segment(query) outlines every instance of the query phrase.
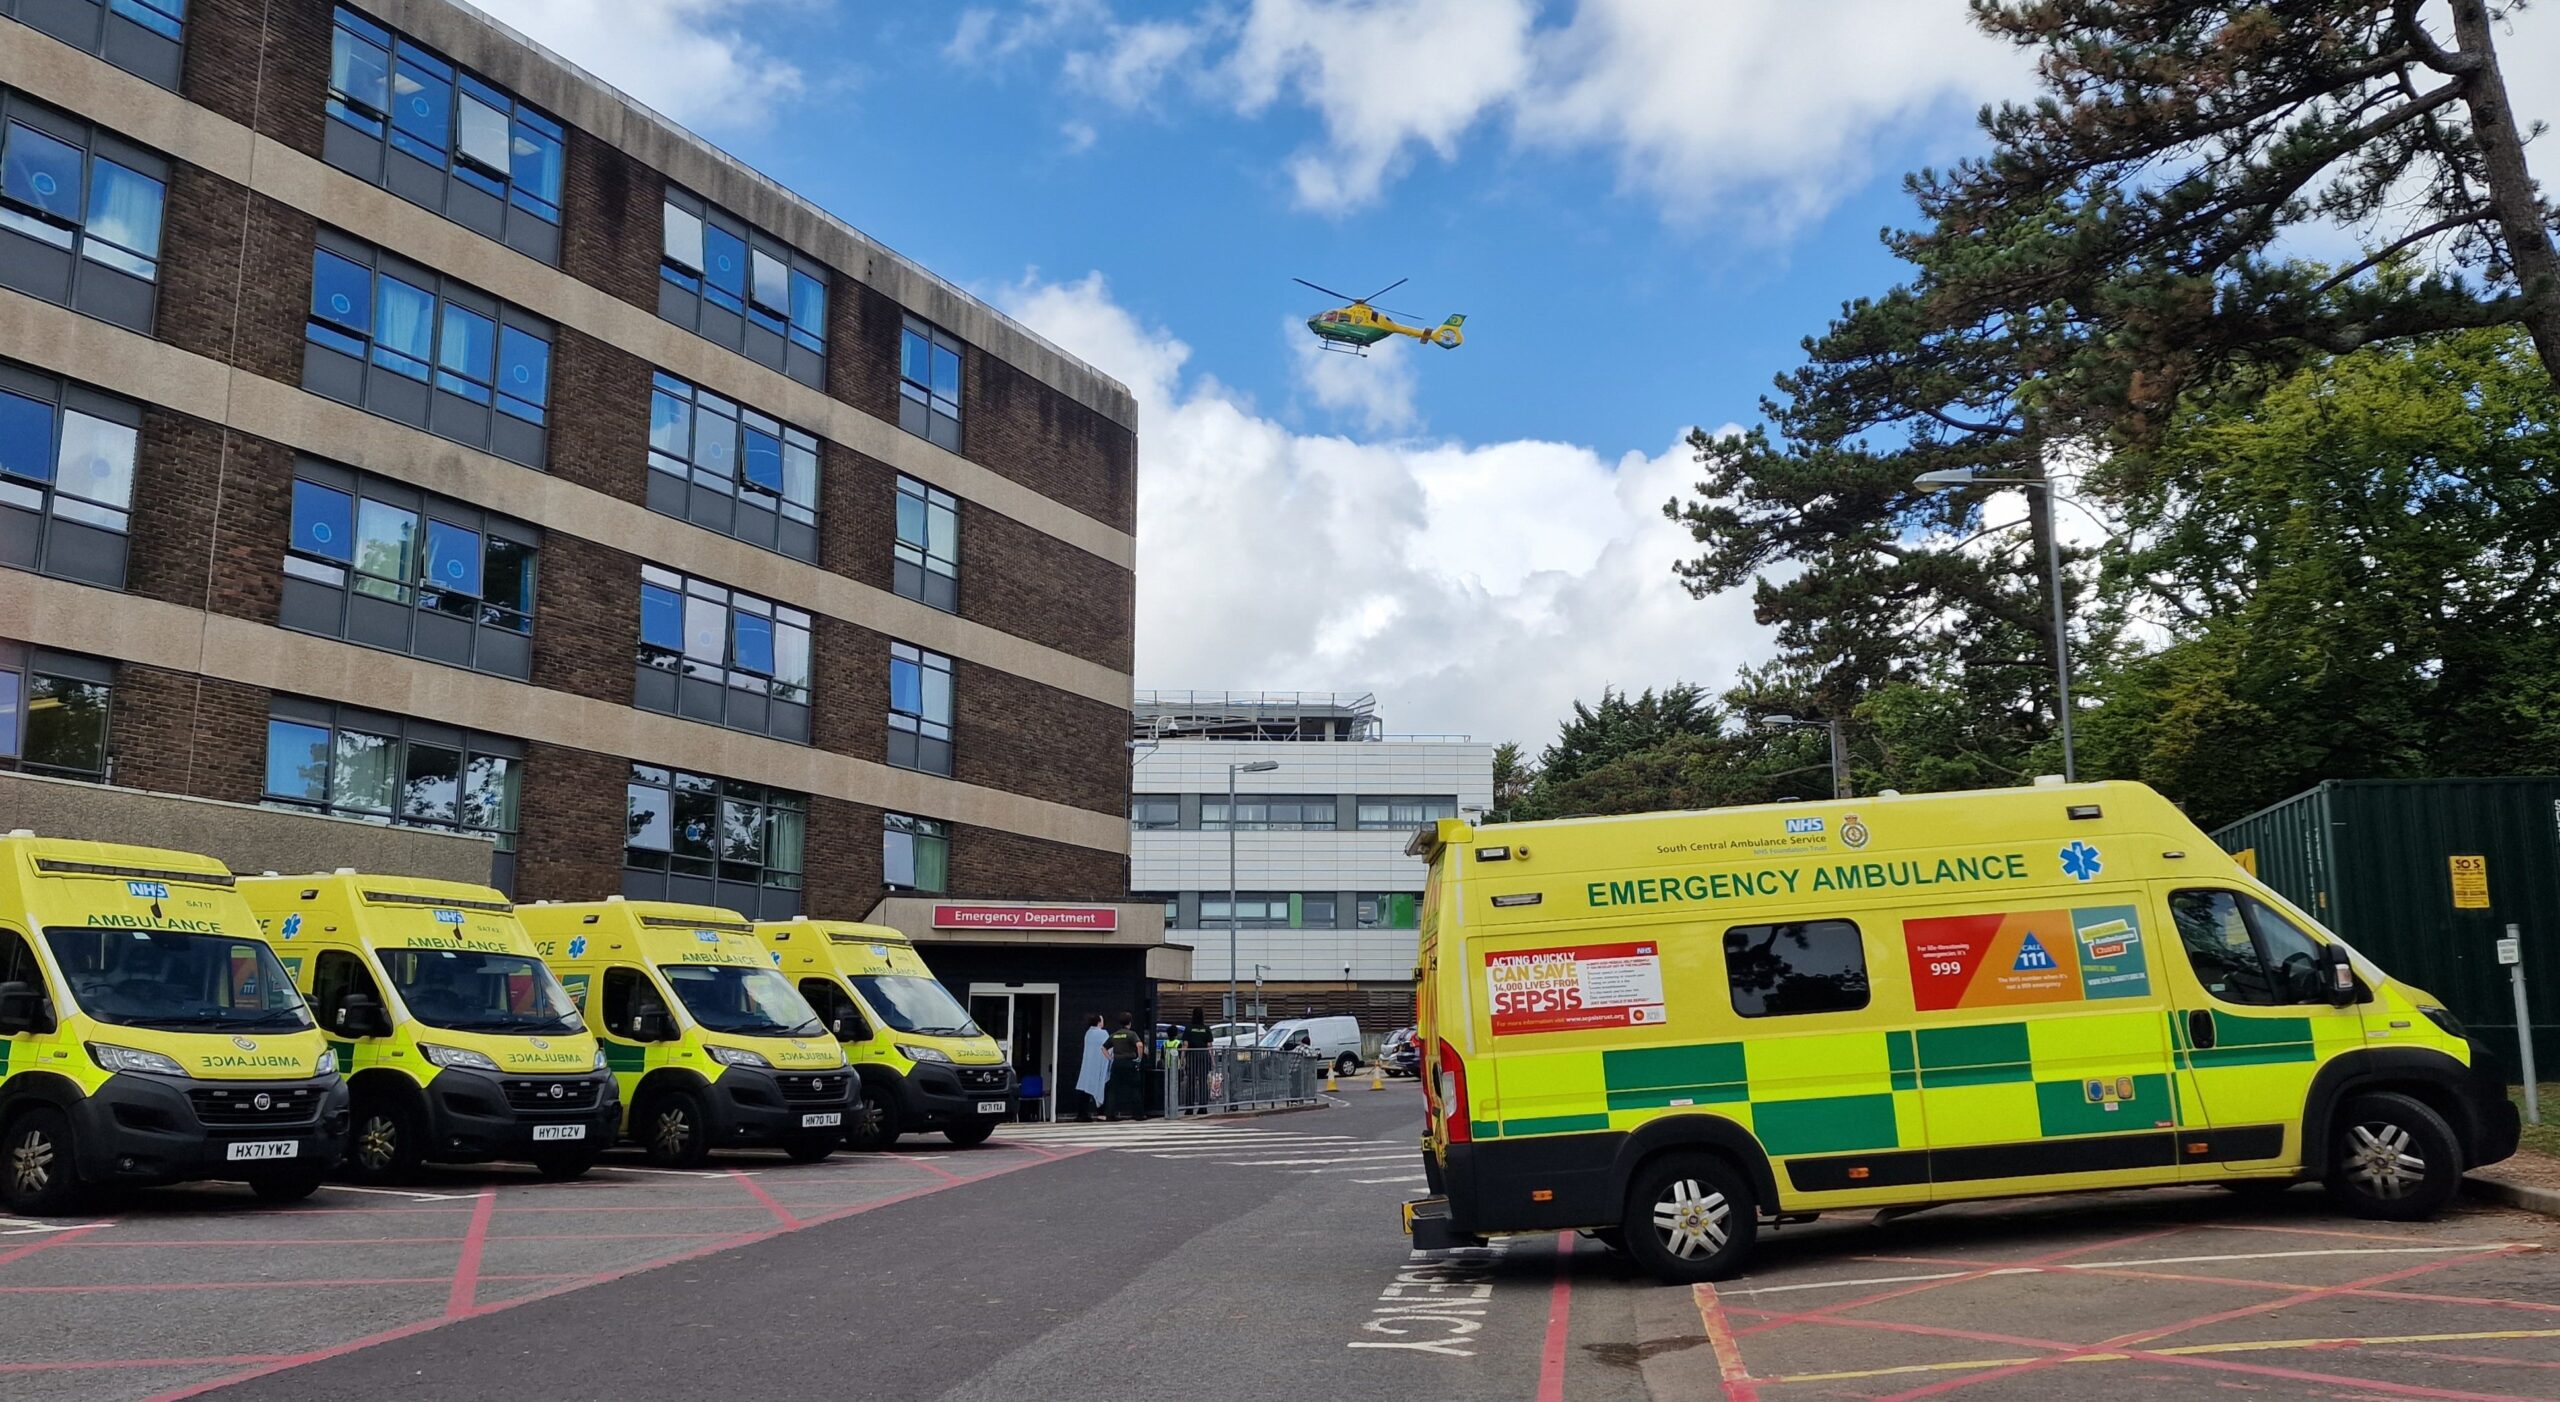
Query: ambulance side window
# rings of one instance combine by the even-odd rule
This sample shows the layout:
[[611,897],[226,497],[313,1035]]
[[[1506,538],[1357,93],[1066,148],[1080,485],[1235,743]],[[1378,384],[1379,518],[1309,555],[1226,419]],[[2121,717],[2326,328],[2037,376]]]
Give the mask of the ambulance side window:
[[41,995],[46,992],[46,984],[41,970],[25,938],[14,930],[0,928],[0,983],[24,982]]
[[363,994],[381,1005],[381,995],[369,972],[355,955],[338,949],[320,952],[314,967],[311,1002],[325,1032],[340,1036],[339,1014],[342,998],[351,993]]
[[844,1019],[851,1040],[861,1040],[871,1035],[867,1021],[853,1001],[841,988],[830,980],[814,978],[800,981],[799,990],[823,1023],[833,1026],[839,1019]]
[[[2274,972],[2252,931],[2254,902],[2229,891],[2197,889],[2174,892],[2170,898],[2171,912],[2196,977],[2212,997],[2227,1003],[2251,1006],[2271,1006],[2303,1001],[2284,992],[2284,976]],[[2283,957],[2295,953],[2289,943],[2279,951],[2279,966]],[[2294,931],[2294,940],[2308,940]]]
[[1724,948],[1732,1005],[1744,1017],[1786,1016],[1858,1010],[1868,1005],[1870,994],[1866,953],[1858,926],[1847,920],[1812,921],[1730,927],[1725,933]]
[[605,970],[603,981],[603,1025],[609,1034],[625,1040],[638,1040],[633,1031],[635,1015],[644,1012],[665,1012],[664,1001],[644,975],[635,969],[616,967]]

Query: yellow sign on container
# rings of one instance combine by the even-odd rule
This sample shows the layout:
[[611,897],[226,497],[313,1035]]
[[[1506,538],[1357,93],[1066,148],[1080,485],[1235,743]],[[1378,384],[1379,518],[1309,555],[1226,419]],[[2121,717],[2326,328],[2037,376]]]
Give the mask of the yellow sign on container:
[[2450,855],[2449,860],[2453,907],[2459,910],[2486,910],[2491,908],[2488,883],[2487,858],[2480,855]]

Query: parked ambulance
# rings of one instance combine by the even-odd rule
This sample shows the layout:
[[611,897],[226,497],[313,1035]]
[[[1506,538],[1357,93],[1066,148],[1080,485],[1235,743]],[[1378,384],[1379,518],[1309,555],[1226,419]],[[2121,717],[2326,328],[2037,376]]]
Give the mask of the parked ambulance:
[[263,1200],[284,1201],[308,1196],[337,1157],[347,1128],[347,1093],[335,1060],[222,863],[207,857],[151,848],[47,839],[20,830],[0,838],[0,1210],[33,1216],[75,1212],[91,1187],[212,1179],[245,1180]]
[[941,1131],[955,1146],[981,1145],[1015,1109],[1019,1088],[1004,1055],[930,971],[904,934],[886,926],[801,919],[756,924],[758,937],[843,1046],[859,1078],[864,1109],[848,1137],[856,1148],[889,1148],[903,1133]]
[[678,1167],[698,1166],[714,1148],[782,1147],[795,1161],[822,1161],[840,1142],[859,1103],[855,1078],[837,1041],[774,963],[748,922],[721,908],[629,900],[616,896],[600,902],[521,905],[517,915],[599,1039],[625,1105],[622,1136],[639,1144],[655,1164]]
[[1669,1282],[1723,1278],[1742,1267],[1763,1219],[2074,1190],[2203,1183],[2260,1189],[2316,1180],[2350,1213],[2423,1219],[2448,1203],[2465,1168],[2505,1159],[2518,1145],[2518,1116],[2478,1045],[2432,995],[2397,981],[2236,865],[2169,803],[2141,784],[2047,782],[2023,789],[1487,826],[1442,820],[1408,848],[1431,864],[1420,929],[1420,1037],[1425,1045],[1428,1197],[1405,1207],[1416,1245],[1443,1246],[1504,1233],[1584,1228]]
[[621,1104],[601,1050],[500,892],[483,886],[342,871],[324,875],[244,878],[238,883],[274,949],[315,1010],[349,1084],[354,1118],[343,1166],[358,1180],[391,1181],[412,1175],[422,1161],[523,1160],[547,1177],[565,1180],[583,1175],[618,1134]]

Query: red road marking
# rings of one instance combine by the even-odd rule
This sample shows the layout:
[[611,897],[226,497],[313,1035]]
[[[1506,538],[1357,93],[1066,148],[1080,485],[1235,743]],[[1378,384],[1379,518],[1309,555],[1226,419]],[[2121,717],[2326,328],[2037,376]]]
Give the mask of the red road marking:
[[1713,1285],[1702,1282],[1693,1288],[1693,1295],[1719,1367],[1727,1402],[1757,1402],[1756,1387],[1743,1361],[1723,1305]]
[[2079,1246],[2016,1261],[2002,1262],[1948,1261],[1944,1263],[1972,1268],[1967,1273],[1925,1282],[1919,1282],[1811,1310],[1778,1316],[1736,1332],[1736,1338],[1766,1332],[1792,1324],[1815,1321],[1849,1310],[1917,1293],[1989,1278],[2000,1272],[2037,1267],[2085,1253],[2119,1249],[2186,1231],[2184,1225],[2142,1233],[2123,1238]]
[[740,1171],[732,1170],[730,1175],[762,1204],[771,1211],[772,1215],[786,1228],[799,1225],[799,1220],[751,1177]]
[[52,1247],[76,1240],[100,1229],[104,1224],[94,1224],[45,1235],[28,1245],[0,1253],[0,1266],[9,1265]]
[[943,1167],[927,1159],[901,1156],[892,1156],[895,1161],[912,1164],[924,1168],[950,1182],[966,1181],[963,1175]]
[[481,1261],[494,1209],[495,1189],[485,1189],[479,1196],[459,1254],[458,1264],[452,1276],[446,1311],[448,1317],[461,1316],[471,1310],[476,1292]]
[[[780,1227],[738,1234],[682,1252],[593,1274],[578,1281],[477,1307],[471,1317],[482,1317],[597,1284],[764,1241],[942,1191],[961,1184],[978,1182],[1040,1165],[1040,1161],[1026,1160],[953,1182],[923,1185],[825,1215],[803,1219],[799,1227]],[[148,1402],[176,1402],[224,1387],[311,1363],[331,1359],[440,1328],[454,1321],[451,1315],[423,1319],[322,1348],[258,1361],[258,1365],[154,1395]],[[149,1366],[128,1361],[96,1363],[88,1366]]]
[[2257,1364],[2248,1364],[2188,1355],[2166,1355],[2133,1350],[2130,1355],[2141,1360],[2181,1364],[2215,1370],[2274,1377],[2350,1389],[2359,1392],[2374,1391],[2403,1396],[2436,1399],[2456,1399],[2460,1402],[2533,1402],[2532,1398],[2515,1394],[2485,1393],[2445,1389]]
[[[1807,1327],[1822,1326],[1870,1329],[1930,1337],[1952,1338],[2048,1351],[2073,1349],[2079,1346],[2063,1341],[1898,1321],[1851,1317],[1796,1318],[1793,1324]],[[1765,1315],[1773,1311],[1752,1309],[1736,1305],[1726,1307],[1734,1314]]]
[[1542,1352],[1538,1402],[1563,1402],[1572,1288],[1571,1266],[1575,1243],[1572,1232],[1560,1232],[1557,1237],[1557,1262]]

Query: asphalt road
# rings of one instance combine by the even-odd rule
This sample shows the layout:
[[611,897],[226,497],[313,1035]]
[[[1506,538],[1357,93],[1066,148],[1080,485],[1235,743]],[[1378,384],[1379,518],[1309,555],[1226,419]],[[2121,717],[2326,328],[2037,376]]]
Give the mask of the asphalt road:
[[1952,1207],[1880,1226],[1861,1215],[1776,1232],[1749,1277],[1707,1290],[1655,1288],[1591,1242],[1543,1235],[1484,1250],[1417,1258],[1396,1230],[1396,1203],[1419,1191],[1418,1097],[1409,1083],[1375,1094],[1356,1084],[1322,1110],[1236,1121],[1029,1128],[965,1152],[931,1141],[808,1167],[742,1155],[699,1175],[655,1174],[629,1159],[579,1185],[542,1184],[507,1169],[442,1174],[399,1196],[332,1188],[304,1207],[263,1209],[232,1188],[173,1189],[92,1224],[22,1236],[0,1221],[0,1395],[97,1402],[150,1398],[339,1399],[396,1387],[419,1402],[756,1396],[971,1402],[1029,1397],[1348,1402],[1377,1398],[1633,1401],[1700,1398],[1907,1397],[1962,1390],[1987,1399],[2171,1396],[2551,1398],[2560,1388],[2560,1223],[2477,1206],[2409,1227],[2337,1219],[2312,1190],[2268,1202],[2188,1189]]

